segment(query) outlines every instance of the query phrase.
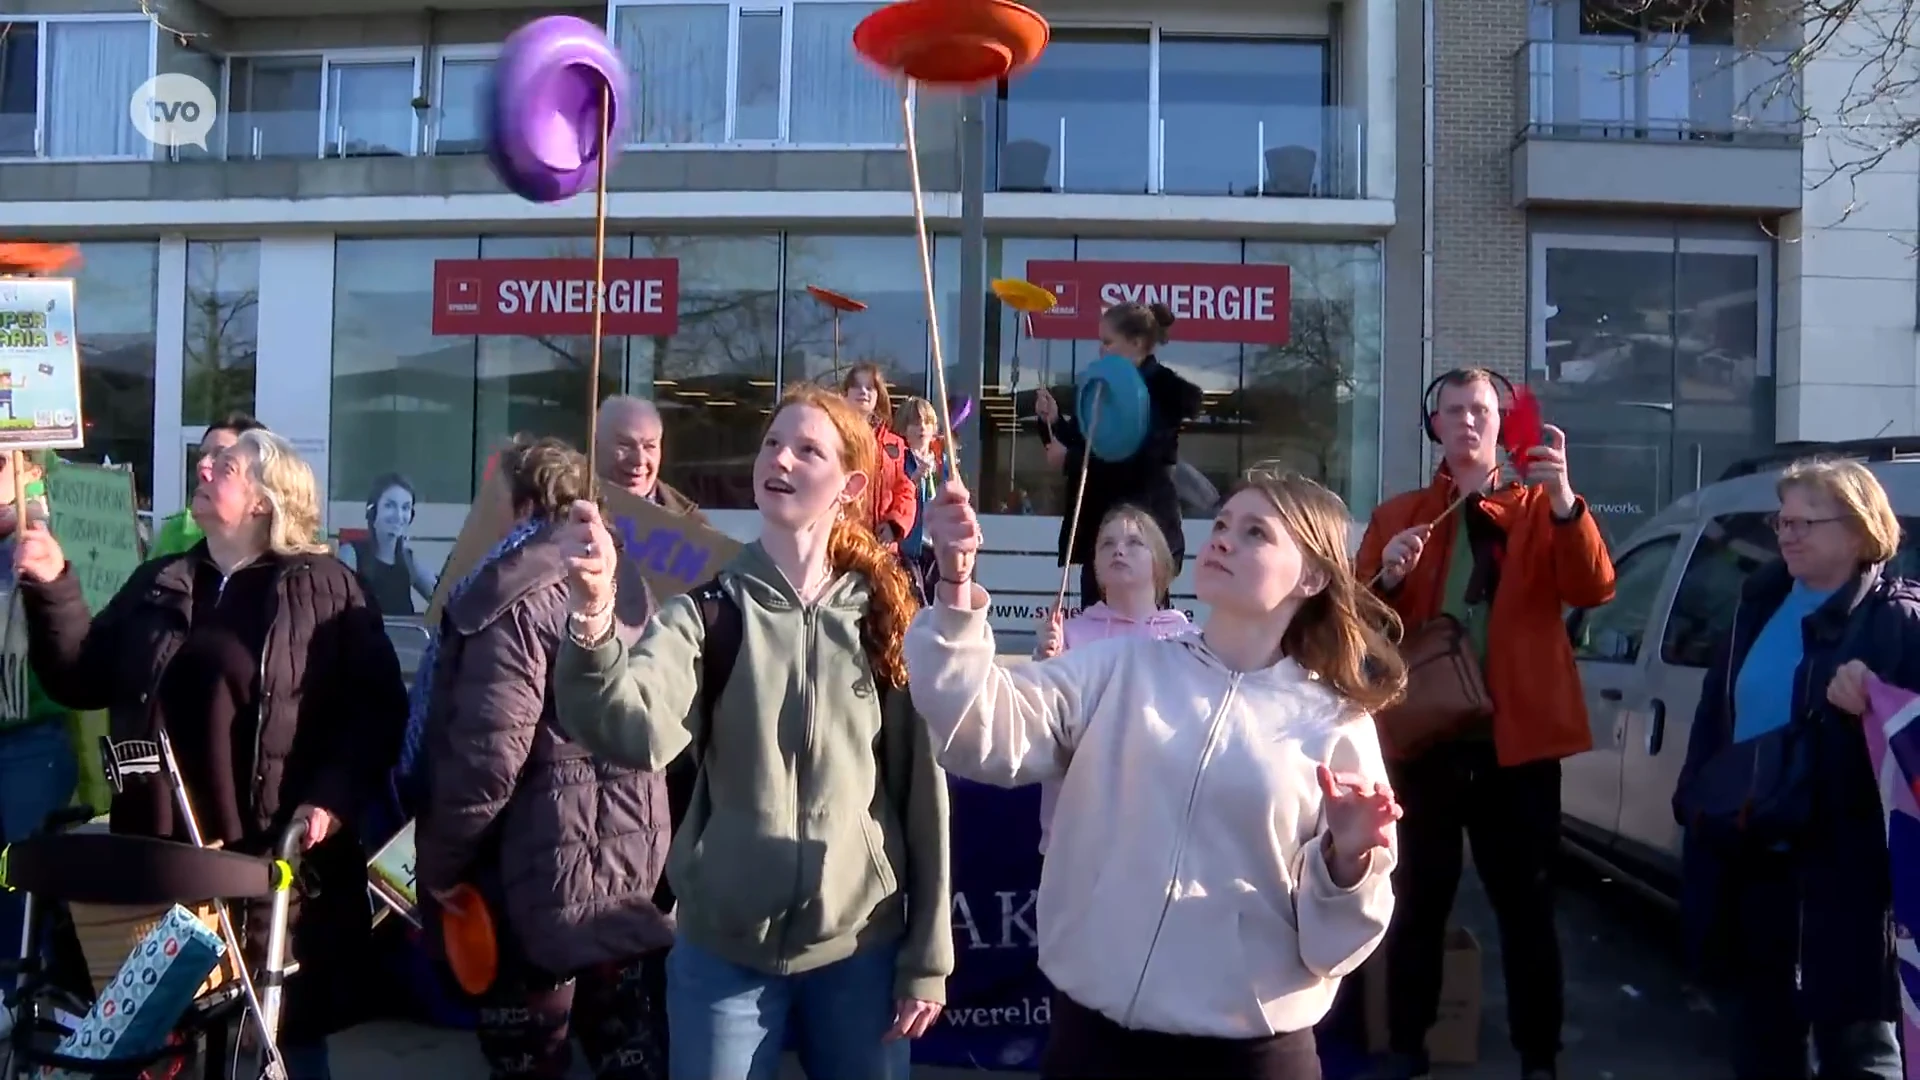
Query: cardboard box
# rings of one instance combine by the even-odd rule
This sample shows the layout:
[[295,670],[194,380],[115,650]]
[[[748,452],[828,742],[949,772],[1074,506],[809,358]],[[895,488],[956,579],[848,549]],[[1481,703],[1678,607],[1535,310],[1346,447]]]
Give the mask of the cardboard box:
[[[1457,925],[1448,931],[1442,969],[1442,984],[1436,1022],[1428,1037],[1428,1052],[1433,1064],[1470,1065],[1478,1062],[1482,1004],[1482,952],[1471,932]],[[1384,946],[1363,966],[1359,975],[1363,983],[1368,1051],[1374,1053],[1387,1051],[1387,972]]]

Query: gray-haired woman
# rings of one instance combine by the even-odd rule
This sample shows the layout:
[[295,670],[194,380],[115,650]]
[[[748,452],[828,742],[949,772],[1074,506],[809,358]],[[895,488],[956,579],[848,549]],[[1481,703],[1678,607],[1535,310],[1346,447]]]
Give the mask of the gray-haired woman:
[[[99,613],[89,614],[78,580],[44,522],[27,526],[16,554],[33,669],[51,698],[72,709],[108,711],[114,740],[153,740],[162,729],[171,738],[204,840],[235,850],[265,852],[289,825],[304,825],[307,867],[321,887],[299,907],[291,948],[301,970],[290,979],[281,1043],[291,1080],[321,1080],[329,1075],[324,1037],[359,1020],[356,1004],[365,998],[363,951],[371,927],[356,817],[380,792],[397,755],[408,703],[399,664],[378,615],[368,606],[352,571],[316,543],[320,508],[312,471],[282,437],[255,429],[202,462],[191,514],[206,536],[188,551],[144,563]],[[168,788],[158,777],[135,775],[114,798],[110,819],[115,832],[186,839]]]

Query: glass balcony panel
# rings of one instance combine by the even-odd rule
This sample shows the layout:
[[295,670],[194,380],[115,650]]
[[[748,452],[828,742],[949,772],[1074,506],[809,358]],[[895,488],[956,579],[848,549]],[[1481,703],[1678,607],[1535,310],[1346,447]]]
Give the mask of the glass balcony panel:
[[415,70],[412,61],[391,62],[348,62],[329,65],[328,157],[409,156],[414,151],[415,114],[412,105],[415,93]]
[[1515,80],[1520,131],[1534,137],[1687,141],[1794,142],[1801,137],[1802,118],[1798,85],[1787,51],[1747,49],[1736,45],[1688,44],[1663,34],[1644,37],[1530,42],[1516,54]]
[[1038,65],[1008,82],[1001,111],[1000,190],[1138,194],[1150,191],[1150,150],[1153,128],[1150,108],[1151,46],[1146,31],[1058,31]]
[[1333,193],[1329,167],[1337,161],[1337,121],[1328,111],[1329,83],[1326,42],[1276,39],[1260,40],[1202,37],[1162,37],[1160,49],[1160,190],[1167,194],[1312,196]]

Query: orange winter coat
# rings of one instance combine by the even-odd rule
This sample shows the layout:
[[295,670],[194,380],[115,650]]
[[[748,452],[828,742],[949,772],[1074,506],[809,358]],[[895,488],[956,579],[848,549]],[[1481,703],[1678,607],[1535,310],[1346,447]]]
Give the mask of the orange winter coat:
[[[1499,762],[1504,766],[1559,759],[1593,749],[1592,734],[1564,617],[1566,608],[1593,607],[1613,599],[1615,583],[1613,567],[1603,539],[1583,499],[1578,499],[1572,519],[1556,522],[1545,490],[1512,482],[1490,490],[1480,505],[1506,536],[1498,586],[1489,611],[1485,677],[1495,708],[1493,732]],[[1397,533],[1416,525],[1433,523],[1458,495],[1444,463],[1428,487],[1391,498],[1374,511],[1356,559],[1361,581],[1371,580],[1380,570],[1384,548]],[[1382,593],[1410,630],[1440,613],[1457,521],[1451,516],[1431,532],[1421,556],[1396,589]]]

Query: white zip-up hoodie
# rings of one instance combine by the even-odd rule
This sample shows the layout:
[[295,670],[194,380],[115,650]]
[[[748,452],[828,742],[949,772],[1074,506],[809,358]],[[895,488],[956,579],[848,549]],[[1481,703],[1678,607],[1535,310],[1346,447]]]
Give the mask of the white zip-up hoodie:
[[1325,864],[1326,828],[1317,765],[1385,781],[1385,767],[1372,720],[1289,659],[1261,671],[1235,674],[1211,653],[1197,634],[1170,639],[1126,638],[1086,643],[1051,660],[1000,667],[984,604],[969,612],[939,603],[918,614],[904,642],[912,701],[928,724],[941,765],[957,775],[1009,788],[1064,775],[1038,897],[1039,965],[1060,992],[1132,1030],[1229,1038],[1261,1037],[1311,1028],[1330,1010],[1341,978],[1364,962],[1384,936],[1392,914],[1394,848],[1375,849],[1356,887],[1338,889]]

